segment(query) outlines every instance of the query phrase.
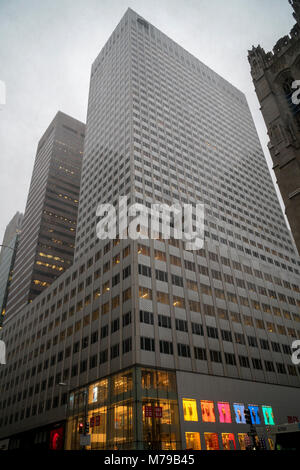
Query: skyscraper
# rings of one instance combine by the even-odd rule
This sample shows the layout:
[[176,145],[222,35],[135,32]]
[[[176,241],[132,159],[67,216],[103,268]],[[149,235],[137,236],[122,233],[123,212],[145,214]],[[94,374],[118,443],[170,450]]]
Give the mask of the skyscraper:
[[299,54],[300,46],[300,0],[289,0],[294,10],[294,17],[297,22],[293,27],[289,34],[279,39],[275,45],[272,51],[266,53],[261,46],[253,47],[248,54],[248,59],[251,66],[251,73],[257,96],[261,106],[261,110],[267,127],[270,140],[269,148],[273,163],[273,167],[285,206],[286,213],[298,251],[300,253],[300,105],[298,95],[299,66],[300,60]]
[[8,293],[13,272],[14,264],[17,250],[18,246],[18,241],[21,230],[21,227],[23,218],[23,214],[17,212],[7,226],[4,235],[0,256],[0,326],[1,328],[2,324],[3,318],[5,314]]
[[[53,448],[54,436],[65,440],[65,448],[79,449],[82,429],[89,423],[92,449],[115,449],[246,448],[249,428],[245,422],[244,409],[250,409],[253,423],[261,425],[264,438],[268,440],[266,425],[285,422],[288,415],[299,416],[299,370],[291,361],[291,342],[299,336],[300,320],[299,261],[283,217],[245,96],[238,90],[129,8],[92,66],[74,264],[28,306],[6,319],[1,338],[7,343],[7,364],[0,373],[0,437],[11,437],[11,447],[37,443]],[[120,196],[127,195],[130,204],[137,202],[149,207],[154,202],[187,204],[201,202],[205,204],[205,243],[202,249],[188,251],[182,241],[173,238],[166,240],[159,233],[155,239],[127,239],[99,240],[96,235],[98,204],[110,203],[117,207]]]
[[79,193],[83,148],[85,125],[73,118],[59,111],[39,141],[24,217],[23,228],[20,240],[7,306],[8,315],[30,302],[72,264],[73,260]]

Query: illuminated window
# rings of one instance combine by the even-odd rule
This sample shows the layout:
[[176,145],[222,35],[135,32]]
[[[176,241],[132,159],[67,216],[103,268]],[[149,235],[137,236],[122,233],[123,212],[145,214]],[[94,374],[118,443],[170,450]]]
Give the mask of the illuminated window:
[[186,449],[191,450],[201,450],[200,435],[200,433],[196,432],[187,432],[185,433],[186,443]]
[[259,411],[259,407],[256,405],[248,405],[248,409],[250,410],[250,414],[252,422],[252,424],[261,424],[261,421]]
[[152,297],[152,290],[144,287],[139,287],[139,297],[145,299],[150,299],[151,301]]
[[233,433],[222,433],[222,441],[224,450],[236,450],[236,445],[234,435]]
[[198,421],[197,405],[196,400],[192,399],[183,399],[182,402],[183,402],[183,406],[184,420],[187,421]]
[[113,265],[121,263],[120,262],[120,254],[117,254],[113,259]]
[[247,446],[250,444],[250,440],[248,435],[245,433],[238,433],[238,438],[241,451],[242,450],[246,450]]
[[168,305],[170,301],[169,296],[167,293],[157,291],[157,302],[161,303],[166,304]]
[[205,432],[204,435],[205,440],[206,450],[219,450],[218,434],[216,433],[211,433]]
[[141,254],[146,256],[150,256],[150,248],[141,244],[138,244],[138,254]]
[[234,403],[233,406],[235,413],[235,419],[236,423],[240,424],[241,423],[246,423],[245,416],[244,417],[244,412],[245,408],[243,404],[238,404]]
[[231,417],[230,407],[228,402],[218,402],[218,406],[219,416],[220,423],[230,423],[232,422]]
[[184,298],[179,297],[175,296],[173,296],[173,306],[180,308],[185,308],[185,302]]
[[214,404],[212,401],[202,400],[201,403],[201,408],[202,418],[203,422],[216,422],[215,414],[214,409]]
[[103,293],[108,292],[110,289],[110,281],[108,281],[104,283],[102,287],[102,289]]
[[262,406],[263,415],[265,424],[268,425],[275,425],[274,417],[272,408],[269,406]]
[[166,253],[158,250],[154,250],[154,256],[156,260],[165,261],[166,261]]

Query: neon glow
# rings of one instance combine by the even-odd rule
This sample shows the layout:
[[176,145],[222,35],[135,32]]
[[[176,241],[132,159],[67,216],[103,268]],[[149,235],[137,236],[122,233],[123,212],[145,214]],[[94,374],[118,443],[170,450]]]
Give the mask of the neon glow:
[[262,406],[263,415],[265,424],[268,425],[275,425],[274,417],[272,407],[270,406]]
[[202,418],[203,422],[216,422],[215,414],[214,409],[214,405],[213,401],[203,400],[201,402],[201,406]]
[[219,450],[218,434],[216,433],[211,433],[205,432],[204,435],[206,447],[207,450]]
[[218,406],[219,416],[220,423],[231,423],[232,421],[231,417],[230,406],[228,402],[218,402]]
[[236,423],[240,424],[242,423],[246,423],[245,417],[244,414],[245,407],[244,404],[238,404],[237,403],[233,404],[233,405],[235,413],[235,419]]
[[236,446],[234,434],[232,433],[222,433],[222,441],[224,450],[236,450]]
[[261,420],[259,412],[259,407],[256,405],[248,405],[248,409],[250,410],[250,413],[252,424],[261,424]]

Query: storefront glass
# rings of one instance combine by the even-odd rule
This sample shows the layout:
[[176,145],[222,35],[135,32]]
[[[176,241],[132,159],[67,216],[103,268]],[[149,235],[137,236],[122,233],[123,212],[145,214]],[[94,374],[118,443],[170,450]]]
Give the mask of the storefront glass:
[[200,433],[196,432],[187,432],[185,433],[186,443],[186,449],[191,450],[201,450]]

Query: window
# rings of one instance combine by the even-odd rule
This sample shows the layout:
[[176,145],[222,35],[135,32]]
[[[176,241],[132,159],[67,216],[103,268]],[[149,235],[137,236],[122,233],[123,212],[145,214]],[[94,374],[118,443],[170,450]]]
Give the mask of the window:
[[155,343],[153,338],[145,337],[141,337],[140,340],[141,349],[143,350],[150,351],[155,351]]
[[153,313],[151,312],[140,310],[140,322],[143,323],[149,324],[153,325],[154,321]]
[[286,374],[286,372],[285,365],[282,363],[276,363],[276,367],[279,374]]
[[249,336],[246,338],[248,339],[248,343],[250,347],[258,347],[257,339],[255,337]]
[[168,276],[167,272],[156,269],[155,271],[156,279],[163,282],[168,282]]
[[215,338],[217,339],[218,337],[218,332],[217,328],[213,327],[207,327],[207,333],[208,337]]
[[239,356],[239,362],[241,367],[250,368],[250,364],[249,360],[247,356]]
[[200,360],[207,360],[207,356],[205,348],[195,347],[194,348],[195,359]]
[[179,319],[177,319],[175,320],[176,330],[186,332],[188,332],[188,328],[187,321]]
[[123,339],[122,346],[122,350],[123,354],[125,354],[131,351],[132,349],[132,338],[130,338],[132,337],[128,338],[124,340]]
[[185,432],[186,444],[186,449],[191,450],[201,450],[200,435],[200,433],[198,432]]
[[124,327],[130,324],[131,322],[131,312],[132,311],[128,312],[124,314],[123,314],[122,318],[122,322],[123,326]]
[[190,356],[190,349],[189,345],[185,344],[182,344],[178,343],[177,346],[178,352],[178,356],[189,358]]
[[191,399],[183,398],[182,402],[183,404],[183,410],[184,420],[187,421],[196,421],[197,423],[198,419],[197,404],[195,399]]
[[169,354],[173,355],[173,346],[172,342],[171,342],[160,340],[160,353],[165,354]]
[[116,344],[111,347],[111,359],[113,359],[119,356],[119,344]]
[[192,322],[191,324],[192,328],[192,333],[194,334],[203,336],[204,332],[203,333],[203,328],[202,324]]
[[236,365],[236,362],[235,355],[231,353],[226,353],[225,351],[225,360],[226,364],[231,365]]
[[256,358],[252,358],[252,364],[254,369],[261,370],[263,369],[261,360]]
[[139,274],[144,276],[151,277],[151,268],[147,266],[140,264],[138,266],[138,272]]

